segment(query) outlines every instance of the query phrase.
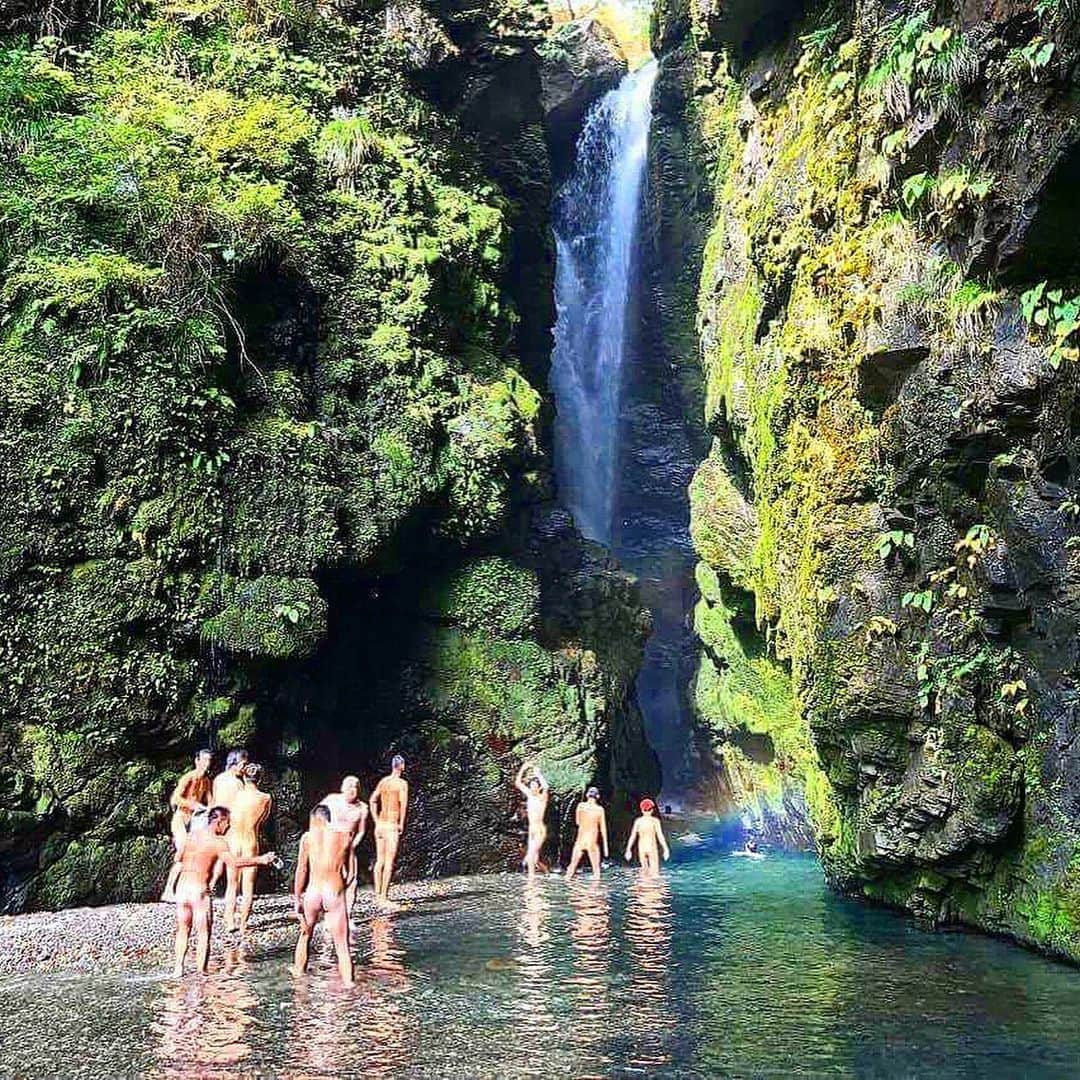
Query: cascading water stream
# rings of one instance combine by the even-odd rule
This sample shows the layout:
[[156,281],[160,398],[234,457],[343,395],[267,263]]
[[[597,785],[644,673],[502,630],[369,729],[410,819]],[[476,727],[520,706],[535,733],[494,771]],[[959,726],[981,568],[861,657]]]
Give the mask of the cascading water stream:
[[647,243],[650,207],[646,185],[656,61],[651,60],[627,76],[593,108],[579,137],[572,174],[556,198],[554,221],[557,254],[556,287],[557,318],[551,384],[556,403],[555,458],[561,497],[585,535],[609,548],[624,568],[638,576],[654,627],[636,686],[647,735],[662,764],[665,798],[678,797],[695,786],[694,735],[686,691],[692,674],[686,657],[692,657],[687,615],[694,598],[693,569],[695,558],[689,536],[688,485],[698,458],[687,430],[689,412],[674,390],[673,363],[655,329],[663,324],[650,289],[656,255]]
[[556,285],[557,318],[551,382],[558,408],[555,426],[555,461],[562,498],[585,536],[610,546],[613,532],[621,391],[628,340],[627,314],[629,310],[651,115],[651,92],[658,68],[654,59],[625,77],[590,113],[578,143],[574,173],[558,195],[554,218],[557,256]]

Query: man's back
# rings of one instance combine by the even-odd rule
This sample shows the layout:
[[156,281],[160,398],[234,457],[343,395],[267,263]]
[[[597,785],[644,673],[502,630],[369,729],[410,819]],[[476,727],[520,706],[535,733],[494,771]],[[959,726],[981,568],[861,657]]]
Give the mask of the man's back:
[[226,771],[221,773],[214,779],[212,788],[213,800],[214,805],[220,805],[232,809],[232,805],[238,794],[245,786],[244,781],[230,772]]
[[345,885],[344,871],[347,863],[350,849],[350,838],[348,833],[326,827],[310,831],[307,835],[307,851],[312,881],[322,887],[329,885],[336,891],[344,889]]
[[604,817],[604,808],[591,802],[585,801],[578,804],[576,812],[576,820],[578,827],[578,842],[584,845],[591,846],[599,842],[601,824]]
[[231,832],[236,832],[253,837],[257,832],[259,826],[269,813],[271,798],[268,792],[263,792],[253,784],[245,784],[236,792],[231,808]]
[[398,777],[391,775],[382,779],[379,784],[377,790],[379,797],[379,818],[382,823],[393,823],[401,820],[401,810],[407,795],[408,786],[406,781]]
[[183,875],[193,878],[205,887],[208,883],[215,864],[228,846],[222,837],[204,832],[192,834],[191,839],[185,844],[180,857]]

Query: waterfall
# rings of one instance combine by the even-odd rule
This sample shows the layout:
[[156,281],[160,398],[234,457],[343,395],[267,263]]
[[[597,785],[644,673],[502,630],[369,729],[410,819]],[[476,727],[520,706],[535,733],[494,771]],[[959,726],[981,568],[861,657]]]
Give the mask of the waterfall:
[[651,115],[651,92],[658,68],[654,59],[628,75],[592,109],[579,139],[573,174],[559,193],[554,209],[557,314],[551,383],[557,406],[555,429],[555,464],[562,499],[586,537],[611,545],[617,479],[619,418],[624,364],[628,349],[627,315],[631,292]]

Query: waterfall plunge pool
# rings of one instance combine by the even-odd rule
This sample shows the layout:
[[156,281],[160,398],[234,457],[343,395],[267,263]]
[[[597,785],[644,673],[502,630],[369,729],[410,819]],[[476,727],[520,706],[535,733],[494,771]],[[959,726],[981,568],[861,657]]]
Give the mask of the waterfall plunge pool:
[[1075,1076],[1080,1054],[1080,973],[1003,942],[968,934],[920,932],[901,915],[848,902],[829,893],[814,859],[773,853],[761,862],[732,857],[716,838],[693,848],[677,846],[659,884],[644,883],[626,869],[609,869],[599,887],[550,877],[531,887],[517,875],[452,879],[442,891],[404,911],[356,926],[359,987],[350,993],[337,986],[326,947],[316,944],[311,975],[296,981],[287,974],[288,948],[222,967],[223,937],[214,941],[211,976],[171,982],[162,973],[106,977],[38,975],[0,981],[0,1075],[7,1077],[357,1077],[811,1076],[1016,1078]]

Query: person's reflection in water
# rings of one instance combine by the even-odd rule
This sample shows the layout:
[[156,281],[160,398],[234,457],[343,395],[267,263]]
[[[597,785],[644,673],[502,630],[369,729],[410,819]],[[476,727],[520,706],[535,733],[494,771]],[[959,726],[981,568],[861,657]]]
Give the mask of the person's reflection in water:
[[286,1075],[297,1080],[359,1075],[383,1075],[376,1069],[370,1070],[363,1041],[363,1013],[357,1010],[355,998],[341,983],[297,978],[292,984],[292,1010],[288,1045],[290,1058]]
[[521,1076],[545,1076],[553,1074],[549,1054],[562,1040],[560,1021],[552,1012],[550,998],[555,977],[552,965],[551,931],[549,926],[550,910],[547,889],[551,882],[535,878],[525,880],[523,888],[523,908],[518,930],[518,949],[515,956],[516,966],[515,996],[508,1045],[514,1048],[515,1068]]
[[405,962],[405,952],[397,941],[393,918],[385,916],[375,916],[370,923],[370,955],[363,983],[366,998],[359,1007],[365,1016],[363,1031],[366,1044],[365,1076],[398,1075],[413,1059],[419,1036],[417,1020],[404,1007],[404,1002],[413,988],[413,980]]
[[573,992],[572,1001],[571,1037],[576,1058],[605,1073],[612,1067],[612,1061],[603,1048],[611,1034],[610,972],[612,957],[610,894],[606,885],[594,881],[591,885],[569,889],[569,897],[574,914],[570,929],[573,969],[569,982]]
[[651,1072],[670,1063],[671,1056],[668,1045],[678,1026],[677,1018],[669,1007],[672,997],[670,982],[671,976],[672,915],[670,905],[670,886],[665,878],[637,877],[629,886],[625,932],[630,954],[629,998],[635,1010],[627,1025],[634,1032],[629,1049],[630,1065]]
[[176,982],[166,986],[159,1013],[150,1030],[157,1038],[156,1054],[160,1065],[160,1075],[167,1078],[210,1078],[232,1076],[252,1052],[249,1032],[258,998],[243,978],[223,974],[210,979],[203,979],[196,982]]

